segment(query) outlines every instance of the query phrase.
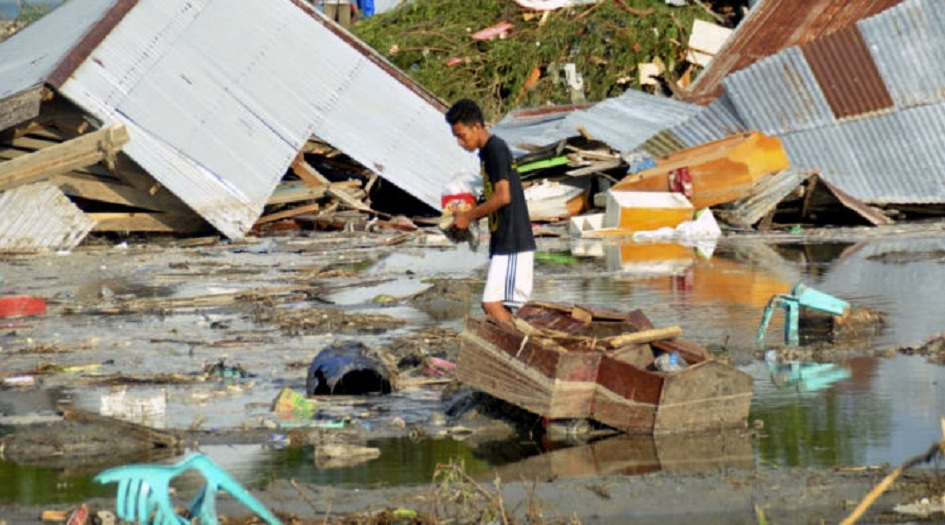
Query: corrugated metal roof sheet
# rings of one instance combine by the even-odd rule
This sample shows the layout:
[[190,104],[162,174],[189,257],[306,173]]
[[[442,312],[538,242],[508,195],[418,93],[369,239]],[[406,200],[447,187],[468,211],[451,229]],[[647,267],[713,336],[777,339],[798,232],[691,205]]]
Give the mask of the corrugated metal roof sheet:
[[773,135],[827,125],[835,120],[832,111],[803,54],[798,48],[790,48],[759,62],[751,67],[732,74],[724,83],[726,91],[735,105],[739,114],[749,127]]
[[656,134],[685,120],[699,112],[698,106],[663,97],[652,95],[636,90],[628,90],[621,96],[605,100],[586,110],[573,112],[566,117],[561,124],[561,131],[567,136],[578,135],[578,127],[582,126],[594,139],[602,141],[621,153],[630,153]]
[[804,55],[836,118],[851,117],[892,107],[893,103],[863,38],[856,25],[851,25],[822,38],[810,42],[801,46]]
[[[874,204],[945,203],[945,120],[945,77],[931,61],[945,51],[945,7],[940,0],[907,0],[899,6],[815,43],[806,44],[806,58],[799,48],[790,48],[730,76],[724,84],[746,126],[780,136],[793,166],[823,171],[829,182],[858,199]],[[812,73],[807,58],[817,62],[818,79]],[[877,69],[871,56],[879,56],[882,61]],[[859,45],[859,27],[867,28]],[[827,102],[825,91],[830,94],[833,110]],[[889,86],[892,98],[883,91]]]
[[[602,141],[612,148],[625,154],[641,148],[651,138],[701,112],[702,107],[632,89],[617,97],[607,99],[585,109],[576,109],[572,106],[520,110],[509,114],[491,130],[514,147],[520,144],[529,144],[543,146],[571,137],[580,135],[579,128],[584,128],[593,139]],[[654,148],[665,149],[666,140],[673,142],[673,137],[666,137],[663,141],[654,141]],[[525,152],[519,147],[520,154]]]
[[782,135],[781,139],[792,165],[824,171],[824,179],[858,199],[875,204],[904,203],[945,203],[945,179],[941,176],[945,165],[945,103],[909,109],[868,118],[846,121],[818,129]]
[[691,147],[721,139],[734,134],[749,131],[738,114],[737,109],[726,92],[707,106],[703,107],[699,112],[683,122],[671,128],[671,133],[675,136],[687,147]]
[[589,107],[587,104],[582,106],[557,106],[521,109],[509,112],[505,117],[491,128],[491,132],[505,140],[516,157],[530,152],[526,146],[545,146],[575,134],[565,135],[560,129],[562,122],[571,112]]
[[[252,227],[276,184],[312,133],[428,204],[438,208],[441,188],[460,170],[476,169],[476,159],[456,145],[438,105],[431,103],[427,92],[388,72],[389,63],[350,44],[320,15],[304,11],[291,0],[247,0],[236,4],[222,0],[139,0],[62,85],[59,91],[106,124],[125,123],[132,139],[123,151],[226,236],[237,239]],[[64,6],[92,4],[103,0],[72,0]],[[46,17],[61,16],[59,9]]]
[[878,68],[897,107],[907,107],[938,102],[945,100],[945,35],[945,2],[906,2],[878,16],[862,21],[857,24],[866,41]]
[[3,226],[0,230],[0,251],[34,251],[52,249],[57,250],[74,248],[95,226],[95,221],[89,218],[68,199],[59,189],[48,181],[19,187],[0,194],[0,222]]
[[709,65],[698,77],[684,96],[684,100],[706,105],[721,94],[723,80],[732,73],[739,71],[770,55],[787,48],[805,43],[825,35],[898,4],[903,0],[763,0],[752,9]]

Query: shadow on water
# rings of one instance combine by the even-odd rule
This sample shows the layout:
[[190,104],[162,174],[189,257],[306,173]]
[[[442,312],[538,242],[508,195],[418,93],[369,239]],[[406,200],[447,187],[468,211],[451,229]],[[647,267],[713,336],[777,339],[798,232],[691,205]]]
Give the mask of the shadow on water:
[[[503,479],[653,472],[657,470],[746,469],[784,466],[827,467],[902,462],[941,438],[938,418],[945,413],[945,369],[917,356],[876,357],[868,351],[918,343],[944,330],[939,313],[945,304],[945,237],[880,239],[861,243],[821,243],[770,245],[753,242],[724,244],[712,250],[674,245],[583,243],[574,245],[567,257],[540,257],[536,266],[535,299],[603,305],[618,310],[642,309],[657,326],[680,325],[686,338],[728,355],[736,366],[754,376],[755,388],[749,422],[761,427],[756,438],[739,437],[721,441],[619,437],[568,447],[522,438],[476,445],[451,439],[383,439],[366,443],[381,450],[381,457],[349,468],[318,468],[311,447],[274,450],[257,445],[209,446],[202,450],[245,483],[256,487],[278,478],[354,487],[429,483],[436,464],[462,461],[471,474],[485,480],[499,472]],[[843,350],[827,363],[782,359],[766,363],[755,340],[762,310],[772,295],[787,292],[799,282],[886,315],[884,330],[844,343]],[[0,463],[0,500],[27,503],[57,502],[110,492],[91,485],[89,474]],[[345,297],[348,308],[377,308],[368,301],[379,294],[414,294],[413,276],[405,273],[418,262],[409,258],[386,259],[395,289],[379,288]],[[780,344],[782,315],[777,315],[765,341],[772,346]],[[241,411],[258,400],[234,397],[233,411]],[[179,350],[175,358],[194,367],[189,354]],[[477,300],[469,300],[470,310],[476,310]],[[422,421],[423,407],[414,417]],[[485,264],[481,258],[469,267]]]

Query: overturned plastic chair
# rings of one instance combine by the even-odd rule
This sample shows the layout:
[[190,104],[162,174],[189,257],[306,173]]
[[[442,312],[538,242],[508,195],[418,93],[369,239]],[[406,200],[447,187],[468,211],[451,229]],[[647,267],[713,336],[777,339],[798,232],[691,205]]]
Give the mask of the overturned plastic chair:
[[[101,484],[117,482],[116,515],[129,523],[163,525],[189,525],[196,517],[201,525],[216,525],[218,521],[215,505],[217,493],[222,489],[270,525],[281,525],[280,521],[262,504],[228,474],[202,454],[196,453],[176,465],[141,464],[129,465],[109,469],[98,474],[94,479]],[[176,513],[169,491],[171,479],[192,469],[199,472],[205,477],[205,484],[188,507],[190,518],[186,518]]]
[[781,307],[785,310],[784,336],[786,346],[800,346],[799,325],[800,309],[803,307],[837,316],[846,314],[850,308],[850,303],[800,283],[795,285],[789,294],[777,294],[770,299],[764,310],[761,322],[758,329],[757,342],[760,347],[764,348],[764,338],[775,308]]

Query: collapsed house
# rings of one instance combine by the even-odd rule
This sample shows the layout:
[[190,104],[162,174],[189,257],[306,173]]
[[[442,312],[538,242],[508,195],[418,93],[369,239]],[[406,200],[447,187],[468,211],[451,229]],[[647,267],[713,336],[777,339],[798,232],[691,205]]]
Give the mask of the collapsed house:
[[[680,164],[679,157],[701,158],[691,152],[734,136],[757,131],[780,140],[791,168],[756,180],[755,187],[725,205],[720,215],[733,226],[750,227],[769,217],[781,200],[794,199],[794,208],[805,211],[820,202],[821,219],[839,209],[868,224],[887,224],[904,212],[932,213],[945,197],[945,190],[936,179],[942,165],[943,134],[936,131],[945,120],[942,111],[945,82],[936,71],[945,50],[941,35],[945,25],[945,5],[925,0],[879,0],[867,2],[815,2],[802,8],[781,0],[765,0],[754,7],[691,87],[674,100],[638,93],[611,99],[591,107],[530,110],[508,116],[495,131],[512,142],[523,143],[529,132],[546,141],[559,141],[580,135],[598,137],[626,160],[624,175],[638,173],[631,161],[634,154],[650,155],[658,165]],[[615,129],[602,128],[595,114],[612,120]],[[667,119],[666,107],[677,108]],[[631,109],[616,108],[624,100]],[[635,111],[639,118],[624,116]]]
[[[209,227],[236,240],[249,233],[279,183],[290,169],[308,186],[329,184],[304,158],[313,136],[341,151],[372,172],[433,209],[440,209],[440,189],[458,172],[475,168],[475,158],[456,146],[443,120],[445,104],[302,0],[251,0],[234,4],[220,0],[72,0],[0,44],[0,128],[4,162],[0,162],[0,224],[5,232],[0,245],[3,250],[67,249],[76,245],[90,231],[171,231],[187,233]],[[334,191],[343,203],[357,207],[355,199],[345,198],[344,188]]]

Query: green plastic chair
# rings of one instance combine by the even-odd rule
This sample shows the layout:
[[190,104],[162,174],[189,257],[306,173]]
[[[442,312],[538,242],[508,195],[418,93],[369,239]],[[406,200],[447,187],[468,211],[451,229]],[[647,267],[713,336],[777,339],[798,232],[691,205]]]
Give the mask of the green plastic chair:
[[[197,517],[201,525],[217,525],[218,521],[215,506],[217,492],[224,490],[270,525],[281,525],[280,521],[263,505],[223,470],[202,454],[196,453],[176,465],[139,464],[116,467],[99,473],[94,479],[99,483],[118,483],[116,502],[116,515],[129,523],[161,525],[188,525]],[[188,507],[190,520],[176,513],[170,497],[169,487],[172,479],[192,469],[197,470],[204,476],[206,483]]]

